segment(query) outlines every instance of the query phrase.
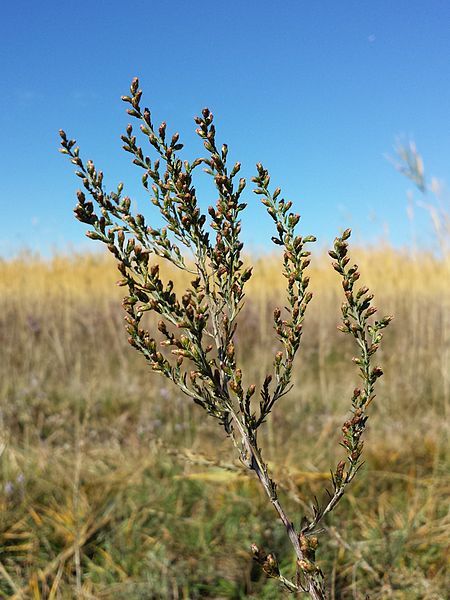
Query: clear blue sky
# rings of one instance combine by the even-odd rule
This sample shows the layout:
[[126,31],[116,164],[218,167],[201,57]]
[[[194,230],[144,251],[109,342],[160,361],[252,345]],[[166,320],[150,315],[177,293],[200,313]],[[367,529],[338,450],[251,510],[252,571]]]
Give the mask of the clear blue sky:
[[[111,187],[122,179],[142,212],[151,208],[139,186],[139,171],[131,166],[129,156],[121,150],[120,136],[129,120],[121,99],[134,75],[140,76],[145,101],[157,121],[167,120],[169,132],[180,131],[189,157],[204,151],[194,132],[193,117],[206,105],[215,113],[219,140],[229,143],[231,159],[241,160],[245,176],[252,177],[257,160],[271,170],[272,178],[303,216],[303,233],[315,233],[324,245],[342,228],[351,225],[360,241],[374,242],[389,227],[391,242],[400,246],[410,240],[406,208],[406,189],[413,187],[395,171],[386,159],[399,133],[415,138],[428,172],[450,181],[450,2],[446,0],[316,0],[200,2],[196,0],[115,2],[16,1],[3,4],[1,28],[0,164],[2,187],[0,202],[0,255],[7,256],[24,246],[48,255],[54,249],[93,248],[72,213],[77,182],[71,165],[57,151],[58,131],[61,127],[78,140],[84,158],[91,158],[104,170]],[[250,206],[244,221],[244,238],[252,247],[263,247],[266,237],[272,234],[271,222],[252,193],[247,193]],[[201,204],[206,207],[215,200],[206,180],[197,187],[205,196]]]

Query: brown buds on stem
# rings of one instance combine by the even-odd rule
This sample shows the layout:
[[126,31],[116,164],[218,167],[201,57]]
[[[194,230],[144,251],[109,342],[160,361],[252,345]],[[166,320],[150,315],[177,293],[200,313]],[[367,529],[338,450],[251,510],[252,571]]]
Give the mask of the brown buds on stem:
[[[247,207],[242,198],[245,188],[245,179],[236,180],[242,164],[227,165],[228,146],[217,142],[213,115],[207,107],[195,118],[196,130],[208,154],[190,161],[179,159],[178,153],[183,147],[177,132],[167,141],[167,128],[165,120],[155,130],[149,108],[141,109],[142,93],[136,77],[130,84],[130,93],[121,99],[129,105],[128,114],[139,122],[135,134],[130,123],[121,138],[125,150],[140,170],[144,189],[164,224],[159,229],[148,224],[149,216],[134,212],[131,198],[122,196],[123,184],[119,184],[116,191],[106,193],[102,173],[92,161],[83,162],[75,143],[60,129],[61,151],[73,163],[84,190],[77,193],[76,218],[89,226],[88,237],[103,243],[115,258],[121,277],[118,284],[128,289],[123,305],[129,343],[144,356],[151,369],[167,378],[219,423],[238,449],[243,465],[254,472],[287,531],[296,555],[298,570],[295,584],[281,574],[276,556],[252,544],[252,554],[267,575],[277,579],[291,592],[307,592],[313,600],[324,600],[325,594],[321,572],[315,561],[318,524],[336,505],[361,465],[362,439],[368,417],[366,411],[375,396],[373,387],[384,372],[371,363],[380,346],[383,330],[391,322],[391,315],[374,321],[376,310],[367,287],[355,287],[360,275],[357,265],[349,266],[348,245],[349,229],[336,239],[330,254],[334,268],[340,275],[344,292],[341,331],[354,337],[359,353],[354,360],[363,384],[354,390],[351,402],[351,415],[343,424],[341,442],[346,454],[332,473],[334,492],[325,506],[315,505],[311,519],[298,532],[284,511],[258,442],[258,431],[276,405],[291,389],[296,356],[301,344],[306,313],[313,296],[309,290],[310,244],[317,240],[313,235],[298,235],[300,215],[292,211],[292,202],[284,199],[278,186],[271,193],[269,172],[258,162],[254,188],[274,225],[273,242],[281,248],[282,273],[286,281],[285,302],[273,312],[275,334],[279,345],[275,351],[271,370],[260,386],[259,403],[254,401],[257,385],[247,383],[238,363],[240,356],[236,332],[239,315],[244,303],[245,286],[252,276],[252,267],[243,265],[240,214]],[[204,215],[199,204],[193,178],[194,168],[203,164],[217,191],[217,201]],[[187,273],[191,284],[180,294],[172,281],[164,282],[158,263],[165,261]],[[157,314],[157,340],[144,327],[146,312]],[[138,142],[138,136],[143,136],[156,159],[146,155]],[[192,262],[185,260],[187,251],[193,256]]]

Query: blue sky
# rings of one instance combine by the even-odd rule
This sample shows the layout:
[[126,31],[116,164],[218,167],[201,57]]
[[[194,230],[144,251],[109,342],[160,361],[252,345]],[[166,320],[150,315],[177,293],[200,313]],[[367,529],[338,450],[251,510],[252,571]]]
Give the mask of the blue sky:
[[[179,131],[186,146],[186,158],[204,154],[200,139],[195,136],[193,118],[206,105],[215,113],[219,140],[229,143],[231,160],[241,160],[245,176],[252,177],[257,160],[269,168],[274,182],[302,215],[302,232],[318,234],[320,244],[328,244],[341,228],[352,226],[359,241],[372,243],[388,234],[393,244],[401,246],[410,243],[410,227],[406,214],[406,191],[412,187],[386,160],[398,135],[413,137],[424,157],[427,172],[450,181],[450,3],[446,0],[308,1],[304,0],[203,2],[198,1],[72,2],[17,2],[4,4],[0,29],[2,92],[0,99],[0,159],[2,179],[0,255],[8,256],[25,247],[47,255],[57,249],[80,250],[94,247],[72,214],[77,183],[71,165],[57,152],[59,127],[78,140],[83,157],[94,159],[112,188],[122,179],[142,212],[153,213],[138,180],[140,175],[121,148],[120,137],[129,119],[119,96],[127,92],[131,77],[139,75],[144,93],[143,104],[150,106],[155,121],[167,120],[169,132]],[[271,222],[254,195],[248,192],[249,207],[243,223],[244,239],[251,248],[263,248],[272,234]],[[216,200],[206,176],[197,186],[205,208]],[[426,218],[418,209],[416,227],[426,227]]]

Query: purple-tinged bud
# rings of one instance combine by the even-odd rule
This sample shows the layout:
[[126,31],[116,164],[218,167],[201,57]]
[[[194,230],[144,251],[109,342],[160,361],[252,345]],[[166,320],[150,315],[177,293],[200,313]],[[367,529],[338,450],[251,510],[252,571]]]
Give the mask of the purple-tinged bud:
[[280,573],[277,560],[275,556],[276,555],[270,554],[268,555],[267,555],[266,559],[263,565],[263,569],[268,575],[276,577]]
[[335,474],[335,477],[336,487],[338,487],[342,484],[343,478],[344,473],[345,463],[344,461],[340,461],[337,466]]
[[266,388],[269,386],[272,380],[272,375],[268,374],[265,379],[264,382],[263,387]]
[[165,138],[166,126],[166,122],[162,122],[160,126],[159,127],[159,134],[162,140],[166,139]]
[[137,91],[139,86],[139,79],[136,77],[134,77],[132,81],[130,86],[130,90],[133,95],[136,94]]
[[372,376],[375,378],[378,378],[382,376],[383,374],[383,370],[379,367],[375,367],[372,372]]

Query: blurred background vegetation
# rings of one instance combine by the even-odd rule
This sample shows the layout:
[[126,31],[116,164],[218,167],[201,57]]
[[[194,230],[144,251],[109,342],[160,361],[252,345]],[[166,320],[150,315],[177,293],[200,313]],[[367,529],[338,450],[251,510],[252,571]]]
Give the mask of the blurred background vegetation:
[[[365,439],[365,464],[334,513],[326,521],[318,552],[332,600],[447,600],[449,596],[450,489],[448,441],[450,380],[450,207],[440,181],[425,177],[423,162],[413,143],[399,141],[393,162],[419,191],[408,195],[409,230],[404,214],[401,179],[381,156],[396,132],[410,132],[430,153],[430,161],[448,180],[450,83],[448,76],[450,3],[442,0],[357,2],[261,2],[138,1],[127,7],[120,1],[79,3],[19,0],[2,5],[2,112],[0,235],[0,599],[276,599],[283,593],[251,560],[250,543],[275,551],[287,576],[296,570],[283,530],[256,481],[241,469],[232,446],[212,420],[150,369],[126,341],[117,272],[111,258],[101,254],[51,254],[51,248],[91,247],[71,214],[74,179],[56,150],[58,128],[66,127],[115,182],[121,172],[130,194],[140,203],[139,181],[119,150],[118,137],[126,124],[119,99],[133,75],[140,74],[151,107],[190,144],[193,115],[208,101],[249,176],[256,160],[263,160],[296,206],[304,218],[302,231],[330,241],[337,227],[355,225],[359,247],[350,246],[352,258],[361,266],[361,280],[375,293],[380,314],[395,314],[378,359],[386,375],[380,380]],[[311,286],[316,296],[310,304],[292,392],[280,402],[262,432],[264,455],[273,470],[287,513],[298,521],[309,512],[314,494],[323,499],[331,468],[344,455],[338,441],[357,379],[351,340],[337,331],[343,290],[325,251],[313,254]],[[238,352],[248,384],[262,382],[277,347],[272,326],[273,307],[285,303],[279,255],[255,253],[246,260],[255,264],[238,333]],[[263,247],[270,224],[250,201],[244,232],[253,248]],[[29,252],[11,256],[24,245],[41,251],[46,259]],[[385,225],[387,242],[375,244],[381,226]],[[183,289],[179,274],[166,272]],[[208,186],[198,195],[207,202]]]
[[[148,369],[142,357],[127,345],[115,266],[109,256],[84,254],[43,260],[29,255],[0,262],[0,402],[2,423],[0,489],[0,598],[279,598],[280,589],[254,566],[248,548],[253,541],[277,552],[287,572],[295,567],[284,534],[255,481],[243,472],[224,433],[184,396]],[[446,447],[450,385],[450,255],[444,252],[404,251],[380,245],[372,248],[353,248],[352,257],[360,265],[362,279],[375,293],[380,313],[396,315],[378,360],[385,370],[370,416],[363,470],[327,523],[318,553],[330,586],[330,598],[440,599],[446,597],[449,474]],[[264,431],[265,455],[277,476],[289,514],[299,520],[309,511],[312,496],[323,497],[330,469],[342,455],[338,442],[356,380],[351,341],[337,331],[342,289],[326,255],[317,255],[312,265],[311,287],[316,294],[310,308],[293,391],[278,405]],[[238,331],[240,360],[249,383],[263,381],[276,347],[272,326],[272,308],[283,302],[283,284],[277,255],[247,257],[256,265]],[[167,273],[181,289],[184,283],[177,273]]]

